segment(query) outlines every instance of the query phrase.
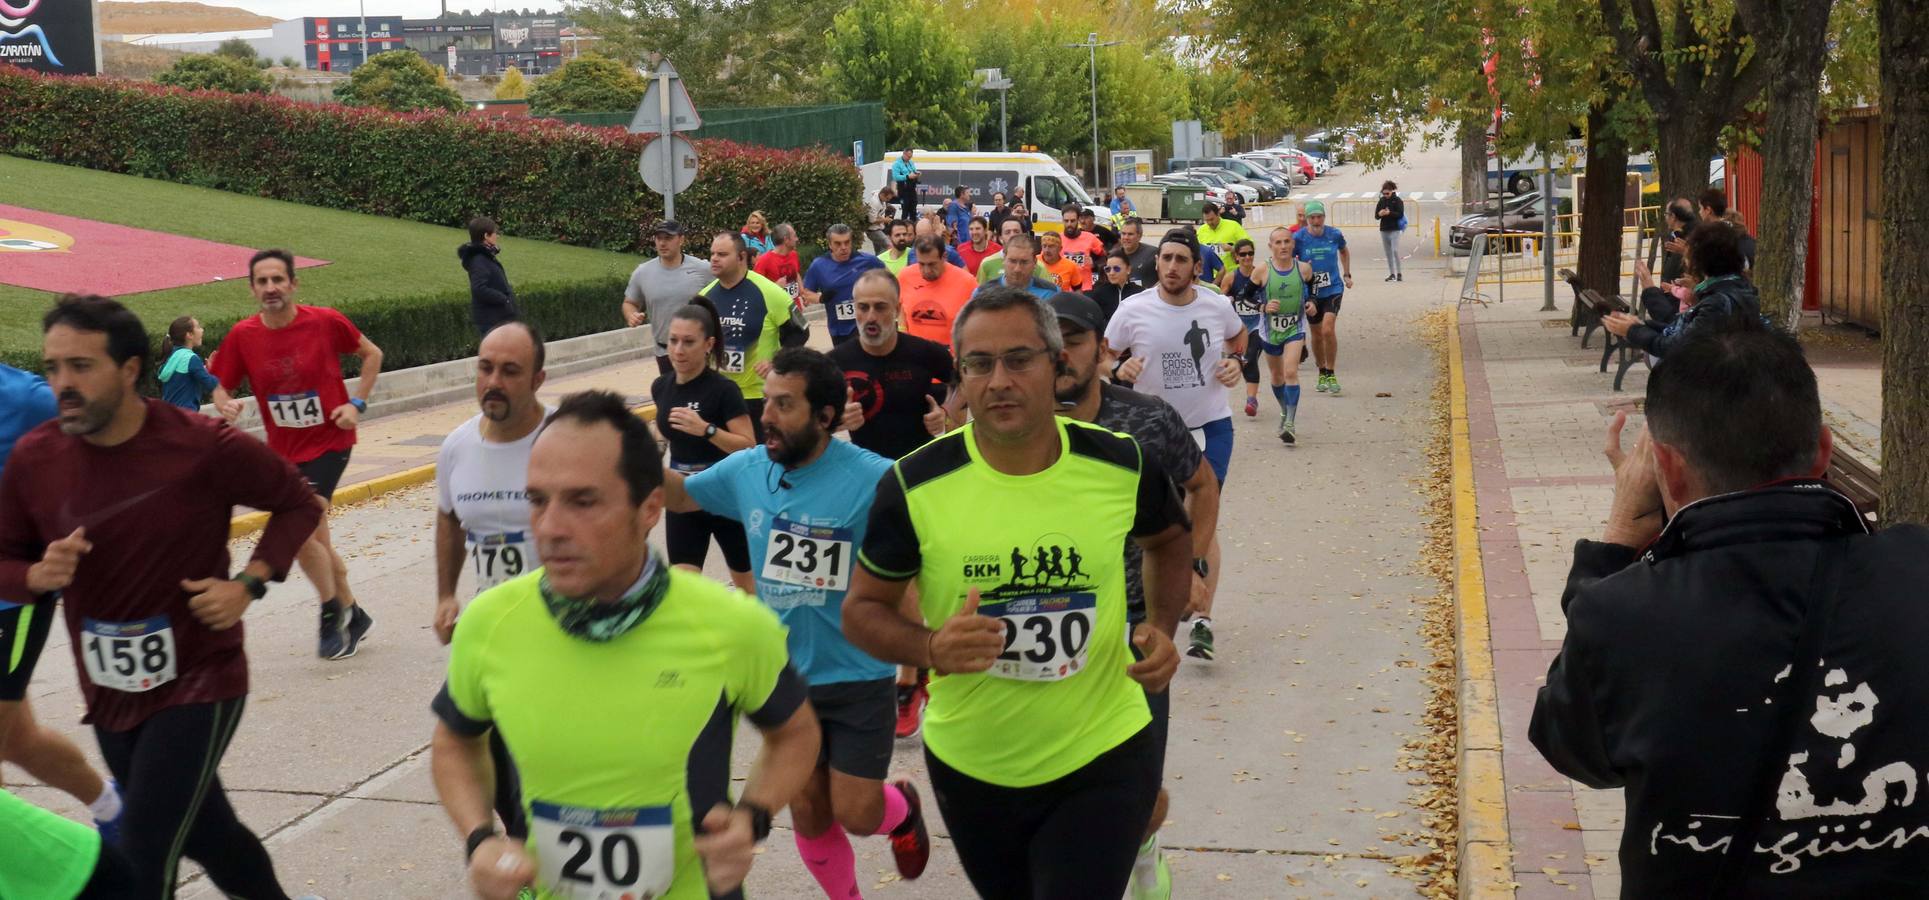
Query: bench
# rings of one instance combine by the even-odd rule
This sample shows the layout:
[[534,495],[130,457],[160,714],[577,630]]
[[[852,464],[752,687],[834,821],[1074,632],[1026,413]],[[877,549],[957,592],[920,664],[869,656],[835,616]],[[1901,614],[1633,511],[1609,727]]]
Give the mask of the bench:
[[1880,525],[1880,503],[1881,489],[1879,473],[1838,445],[1832,455],[1823,479],[1832,487],[1849,499],[1873,528]]
[[1581,348],[1586,348],[1594,330],[1600,327],[1600,315],[1594,311],[1592,307],[1585,305],[1581,296],[1584,289],[1577,274],[1570,269],[1562,268],[1557,271],[1558,277],[1569,285],[1574,295],[1574,299],[1570,315],[1570,336],[1581,336]]
[[[1604,329],[1604,349],[1599,369],[1602,373],[1606,373],[1609,361],[1619,354],[1618,365],[1613,384],[1613,391],[1622,392],[1626,372],[1638,362],[1652,366],[1652,362],[1644,351],[1637,350],[1624,338],[1617,337]],[[1634,307],[1618,295],[1604,295],[1593,289],[1582,289],[1578,299],[1597,320],[1611,312],[1630,313],[1646,321],[1645,314]]]

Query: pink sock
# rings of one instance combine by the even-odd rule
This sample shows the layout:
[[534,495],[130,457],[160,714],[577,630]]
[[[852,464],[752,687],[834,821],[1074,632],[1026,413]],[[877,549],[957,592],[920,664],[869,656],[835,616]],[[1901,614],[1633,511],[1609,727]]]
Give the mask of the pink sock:
[[897,785],[887,782],[883,785],[884,815],[876,835],[888,835],[897,829],[907,818],[910,805]]
[[843,829],[834,823],[821,834],[813,838],[804,836],[800,831],[795,834],[795,841],[802,860],[830,900],[862,900],[856,883],[854,851]]

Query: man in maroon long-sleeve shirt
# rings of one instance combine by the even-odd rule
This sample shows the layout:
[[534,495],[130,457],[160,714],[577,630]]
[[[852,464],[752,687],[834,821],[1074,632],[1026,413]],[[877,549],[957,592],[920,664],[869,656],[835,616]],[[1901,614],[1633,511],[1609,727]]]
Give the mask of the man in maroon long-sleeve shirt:
[[[170,897],[180,855],[201,862],[218,888],[232,896],[283,898],[265,848],[236,818],[215,773],[241,715],[249,685],[240,618],[271,581],[280,580],[321,517],[321,505],[295,469],[245,432],[140,396],[135,387],[147,366],[150,342],[138,318],[115,301],[97,297],[66,297],[43,319],[46,375],[58,401],[59,417],[20,438],[0,480],[0,599],[21,603],[62,603],[87,707],[103,756],[126,792],[121,844],[139,876],[139,897]],[[230,581],[228,525],[235,504],[266,510],[272,515],[252,560]]]

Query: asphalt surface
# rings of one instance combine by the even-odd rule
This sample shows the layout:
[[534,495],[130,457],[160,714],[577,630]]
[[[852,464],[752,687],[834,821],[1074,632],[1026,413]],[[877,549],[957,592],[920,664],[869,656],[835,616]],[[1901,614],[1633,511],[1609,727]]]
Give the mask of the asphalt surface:
[[[1340,397],[1313,392],[1314,368],[1306,362],[1297,447],[1284,447],[1273,436],[1277,410],[1267,390],[1254,420],[1235,410],[1236,444],[1219,524],[1224,553],[1215,615],[1220,658],[1211,663],[1187,659],[1175,681],[1167,780],[1174,804],[1162,834],[1179,897],[1410,896],[1414,889],[1388,858],[1412,852],[1399,838],[1419,826],[1414,772],[1403,770],[1400,747],[1420,727],[1422,646],[1416,601],[1437,589],[1417,568],[1425,500],[1416,488],[1423,474],[1434,363],[1414,320],[1450,294],[1428,246],[1413,256],[1406,282],[1386,284],[1377,235],[1349,228],[1356,282],[1340,320]],[[314,659],[315,609],[312,590],[297,576],[253,609],[246,623],[254,692],[221,775],[243,819],[265,837],[287,891],[341,899],[467,897],[460,840],[436,803],[428,771],[429,705],[447,661],[429,626],[434,597],[432,489],[425,486],[337,512],[333,531],[350,561],[352,585],[377,622],[358,656],[338,663]],[[884,839],[855,839],[860,884],[867,895],[928,899],[972,896],[926,791],[936,849],[928,872],[917,882],[898,881]],[[30,692],[41,718],[74,737],[96,760],[64,634],[55,634]],[[1452,188],[1456,153],[1449,148],[1418,154],[1394,171],[1369,173],[1352,164],[1316,183],[1317,191],[1369,191],[1393,176],[1405,191]],[[801,865],[782,815],[747,884],[752,896],[809,898],[822,895]],[[83,811],[72,799],[9,773],[22,796],[78,818]],[[916,739],[899,742],[894,768],[925,784],[921,749]],[[746,775],[758,740],[744,727],[735,753],[737,777]],[[219,896],[192,867],[185,867],[182,898]],[[645,384],[617,385],[631,394],[646,394]]]

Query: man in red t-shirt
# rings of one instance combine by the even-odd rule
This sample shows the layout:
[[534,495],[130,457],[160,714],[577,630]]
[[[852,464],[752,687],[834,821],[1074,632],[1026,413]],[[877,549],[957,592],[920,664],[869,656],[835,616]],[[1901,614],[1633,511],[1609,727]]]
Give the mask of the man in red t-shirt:
[[964,259],[965,267],[974,277],[978,275],[980,267],[985,259],[1003,252],[1002,246],[990,239],[989,225],[983,216],[975,216],[970,219],[968,228],[969,240],[956,248],[960,256]]
[[797,246],[797,235],[794,227],[788,223],[781,223],[772,228],[773,249],[757,255],[753,270],[782,287],[794,299],[798,298],[801,287],[801,269]]
[[[255,254],[249,266],[250,288],[262,311],[234,325],[208,363],[220,385],[213,394],[220,413],[232,423],[244,409],[229,393],[247,381],[256,399],[269,447],[300,470],[325,505],[329,502],[348,464],[359,421],[381,370],[382,352],[336,309],[295,304],[296,280],[293,255],[284,250],[264,250]],[[302,547],[298,560],[321,600],[319,656],[325,660],[352,657],[373,619],[357,603],[348,585],[346,564],[333,549],[325,516],[311,539]],[[341,372],[340,355],[355,354],[362,364],[354,397],[349,396]]]
[[[286,900],[262,843],[236,816],[216,773],[242,714],[249,688],[242,617],[286,571],[323,514],[310,490],[292,466],[240,430],[138,393],[137,386],[150,367],[148,336],[138,318],[113,299],[65,296],[43,321],[46,378],[58,399],[58,422],[44,422],[17,441],[0,482],[0,597],[50,616],[60,603],[90,725],[108,768],[126,788],[118,844],[138,886],[112,896],[168,896],[183,855],[202,863],[221,894]],[[228,553],[230,516],[235,505],[264,510],[270,518],[246,565],[236,573]],[[38,654],[30,634],[6,639],[12,653]],[[0,848],[0,867],[11,866],[14,847]]]

